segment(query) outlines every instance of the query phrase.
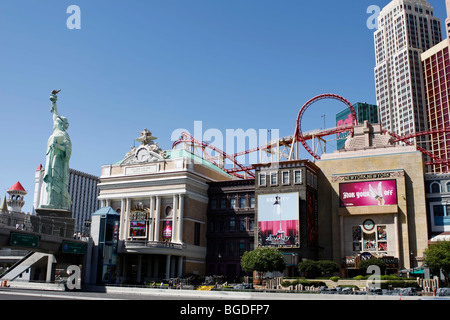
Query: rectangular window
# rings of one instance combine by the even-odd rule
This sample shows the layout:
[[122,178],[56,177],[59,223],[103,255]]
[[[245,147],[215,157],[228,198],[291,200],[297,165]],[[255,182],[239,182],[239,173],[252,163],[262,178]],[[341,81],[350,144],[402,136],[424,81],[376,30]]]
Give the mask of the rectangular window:
[[235,209],[236,205],[236,201],[235,197],[234,197],[230,199],[230,207],[231,209]]
[[230,217],[229,224],[229,231],[233,232],[235,231],[236,223],[235,219],[233,216],[231,219]]
[[253,196],[251,197],[250,198],[250,208],[255,208],[255,197]]
[[226,209],[226,199],[223,199],[223,197],[220,201],[220,209]]
[[200,238],[201,224],[196,222],[194,228],[194,245],[200,246]]
[[259,176],[259,186],[266,186],[266,174],[264,173],[260,173]]
[[282,174],[282,184],[284,185],[288,185],[289,183],[289,171],[283,171]]
[[239,245],[239,255],[242,256],[246,251],[245,244],[245,240],[240,240]]
[[278,173],[276,172],[274,172],[270,174],[270,184],[273,185],[277,185],[278,181]]
[[242,196],[239,200],[239,208],[243,209],[244,207],[245,209],[245,204],[246,200],[245,202],[246,199],[243,197]]
[[300,170],[295,170],[294,173],[294,183],[297,184],[301,184],[302,182],[302,171]]

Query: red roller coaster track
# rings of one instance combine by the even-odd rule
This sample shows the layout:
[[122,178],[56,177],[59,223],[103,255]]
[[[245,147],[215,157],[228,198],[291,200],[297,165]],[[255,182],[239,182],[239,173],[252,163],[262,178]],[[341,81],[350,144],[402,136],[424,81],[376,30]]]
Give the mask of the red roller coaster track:
[[[277,146],[282,145],[293,147],[295,142],[300,142],[309,154],[315,159],[320,160],[320,156],[310,148],[306,141],[316,138],[335,134],[350,131],[352,136],[354,127],[357,123],[355,110],[349,101],[339,95],[333,94],[322,94],[311,99],[302,106],[297,118],[295,131],[293,136],[281,138],[277,142]],[[228,154],[222,150],[206,142],[198,140],[187,132],[183,132],[180,138],[173,143],[173,149],[182,144],[186,144],[195,147],[199,147],[206,159],[227,173],[241,179],[250,179],[255,177],[253,166],[243,165],[237,159],[237,157],[262,150],[269,152],[275,147],[273,142],[251,149],[232,154]],[[304,114],[309,107],[315,103],[325,99],[332,99],[337,100],[345,104],[351,112],[353,124],[349,126],[321,130],[313,133],[307,132],[303,134],[301,123]],[[391,132],[383,131],[393,137],[393,143],[398,142],[402,142],[411,146],[413,145],[412,140],[417,137],[428,135],[433,135],[446,133],[450,133],[450,128],[442,128],[442,129],[420,132],[404,136],[401,136]],[[450,167],[450,159],[443,159],[434,154],[430,151],[416,145],[417,150],[431,158],[432,160],[426,162],[426,165],[442,165]],[[218,163],[208,152],[207,149],[214,151],[222,158],[222,163]],[[225,159],[228,159],[233,164],[233,168],[225,168]]]

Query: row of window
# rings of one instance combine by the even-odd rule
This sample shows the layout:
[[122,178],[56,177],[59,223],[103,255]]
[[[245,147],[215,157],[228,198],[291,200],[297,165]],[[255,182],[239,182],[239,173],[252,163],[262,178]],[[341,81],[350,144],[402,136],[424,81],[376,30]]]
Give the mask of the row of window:
[[241,257],[245,252],[254,250],[254,243],[252,239],[242,239],[238,240],[232,239],[225,241],[226,240],[214,241],[208,246],[208,255],[212,256],[216,256],[219,260],[224,258],[235,257]]
[[[260,173],[259,176],[259,186],[265,186],[269,185],[274,186],[278,185],[278,172],[271,172],[269,173]],[[290,171],[282,171],[281,174],[281,184],[284,185],[290,185],[291,183],[291,178]],[[293,173],[293,183],[296,184],[302,184],[302,170],[298,169],[300,170],[294,170]]]
[[208,223],[208,233],[221,232],[241,232],[254,231],[255,225],[254,218],[236,217],[225,217],[217,219],[210,219]]
[[210,201],[210,207],[212,210],[221,209],[219,210],[233,209],[237,209],[254,208],[255,206],[255,198],[254,196],[250,196],[247,202],[247,199],[245,195],[234,195],[229,198],[230,199],[223,197],[219,199],[213,197]]

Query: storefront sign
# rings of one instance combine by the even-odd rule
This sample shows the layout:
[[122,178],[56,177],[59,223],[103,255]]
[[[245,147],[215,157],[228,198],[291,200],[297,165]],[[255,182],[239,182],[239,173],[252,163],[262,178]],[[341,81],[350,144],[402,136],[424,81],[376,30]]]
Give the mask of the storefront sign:
[[285,194],[258,195],[258,211],[259,243],[261,246],[290,247],[299,247],[299,193],[289,193]]
[[397,197],[396,180],[379,180],[377,181],[347,183],[341,183],[339,187],[341,207],[375,206],[392,205],[397,205]]
[[382,257],[381,260],[383,260],[385,263],[387,268],[398,269],[399,265],[399,260],[398,258],[390,257]]

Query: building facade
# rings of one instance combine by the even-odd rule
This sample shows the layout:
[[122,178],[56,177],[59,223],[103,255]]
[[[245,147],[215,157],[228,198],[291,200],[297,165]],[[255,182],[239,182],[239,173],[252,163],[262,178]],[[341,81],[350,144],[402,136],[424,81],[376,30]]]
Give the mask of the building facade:
[[429,241],[432,243],[441,240],[450,240],[450,174],[426,174],[425,177],[426,198],[428,215],[428,227]]
[[208,182],[223,180],[232,180],[230,176],[214,165],[184,150],[163,151],[158,147],[149,131],[144,129],[139,140],[142,144],[128,153],[123,160],[111,165],[103,166],[99,187],[100,193],[99,198],[102,207],[110,207],[120,214],[117,266],[117,280],[121,282],[141,283],[147,281],[172,278],[190,274],[206,275],[206,242],[208,195]]
[[213,182],[209,183],[208,195],[209,199],[207,219],[208,220],[207,239],[207,255],[206,259],[207,267],[207,274],[211,276],[216,275],[221,275],[225,276],[225,280],[231,282],[239,282],[240,277],[245,275],[240,265],[240,261],[243,254],[254,249],[255,224],[255,190],[254,179],[247,180],[237,180],[221,182]]
[[307,160],[294,160],[290,161],[282,161],[278,163],[254,164],[256,177],[255,188],[256,205],[255,209],[257,234],[255,236],[255,247],[264,247],[269,246],[279,248],[285,257],[286,268],[285,274],[291,276],[297,275],[297,265],[304,259],[316,260],[319,256],[318,221],[318,199],[317,194],[318,184],[317,177],[319,168],[314,163]]
[[[376,64],[374,70],[375,76],[376,98],[380,114],[380,122],[384,129],[403,136],[427,130],[424,84],[421,59],[421,54],[441,41],[442,37],[440,20],[434,16],[433,8],[426,0],[394,0],[381,10],[378,22],[379,28],[374,34]],[[420,136],[417,141],[421,143]]]
[[333,260],[342,266],[342,276],[355,275],[359,261],[374,257],[387,260],[389,273],[395,273],[402,269],[420,266],[423,258],[423,253],[428,244],[428,238],[424,175],[424,160],[421,153],[414,147],[393,145],[389,135],[383,134],[380,125],[369,125],[367,121],[363,126],[355,127],[354,137],[347,140],[345,149],[322,156],[321,160],[315,163],[320,169],[318,178],[319,184],[319,244],[323,247],[322,258]]
[[[428,117],[428,127],[430,131],[442,130],[450,127],[450,120],[449,116],[450,104],[450,69],[449,42],[448,33],[450,29],[450,18],[446,18],[446,22],[447,38],[420,55],[424,74],[424,83],[426,106]],[[445,162],[450,161],[450,133],[446,132],[441,132],[428,135],[430,138],[429,150],[435,156]],[[427,166],[427,172],[432,174],[449,173],[448,163],[437,162],[437,163]],[[450,1],[446,0],[447,10],[447,17],[450,17]]]

